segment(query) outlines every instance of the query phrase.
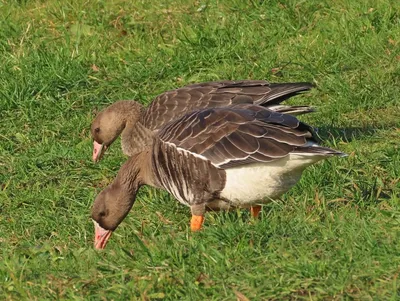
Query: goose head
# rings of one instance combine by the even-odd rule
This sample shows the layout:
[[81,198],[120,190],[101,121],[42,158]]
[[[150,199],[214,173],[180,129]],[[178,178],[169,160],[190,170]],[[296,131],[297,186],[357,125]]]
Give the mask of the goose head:
[[125,218],[131,209],[136,199],[136,195],[140,187],[145,184],[152,183],[148,179],[149,172],[147,170],[149,166],[148,161],[148,152],[147,151],[135,155],[128,159],[122,166],[113,182],[97,195],[92,207],[91,215],[95,228],[95,240],[94,245],[96,249],[104,249],[113,232]]
[[118,101],[101,111],[92,122],[91,129],[91,134],[93,138],[93,152],[92,157],[93,161],[98,162],[102,157],[107,148],[111,145],[126,128],[134,126],[141,116],[143,109],[142,105],[135,101]]

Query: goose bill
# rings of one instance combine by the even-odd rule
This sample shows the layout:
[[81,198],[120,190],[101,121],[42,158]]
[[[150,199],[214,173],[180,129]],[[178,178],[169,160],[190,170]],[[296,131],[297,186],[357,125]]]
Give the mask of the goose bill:
[[93,221],[95,228],[95,236],[94,245],[95,249],[104,249],[108,241],[112,234],[112,231],[103,229],[96,221]]
[[92,157],[94,162],[96,162],[100,161],[104,153],[107,148],[108,147],[103,144],[101,144],[95,141],[93,141],[93,155]]

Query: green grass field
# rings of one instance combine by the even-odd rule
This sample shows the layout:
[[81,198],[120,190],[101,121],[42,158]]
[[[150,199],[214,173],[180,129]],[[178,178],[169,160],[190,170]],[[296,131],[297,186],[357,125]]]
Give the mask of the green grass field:
[[[3,1],[0,7],[0,300],[264,300],[400,300],[400,48],[400,2],[388,0],[293,1],[189,0],[126,1],[84,0],[61,1]],[[220,79],[266,79],[272,82],[311,81],[318,87],[312,92],[290,100],[294,104],[308,104],[318,107],[319,111],[302,119],[317,127],[324,144],[348,153],[350,157],[327,160],[308,169],[299,184],[280,200],[265,206],[260,221],[251,221],[247,211],[207,214],[203,232],[191,234],[189,228],[190,212],[165,192],[143,187],[132,211],[113,236],[105,251],[97,252],[92,248],[94,231],[90,218],[90,207],[97,193],[111,181],[125,158],[121,153],[119,143],[115,143],[99,165],[91,162],[90,123],[97,111],[116,100],[132,98],[148,104],[158,93],[190,83]]]

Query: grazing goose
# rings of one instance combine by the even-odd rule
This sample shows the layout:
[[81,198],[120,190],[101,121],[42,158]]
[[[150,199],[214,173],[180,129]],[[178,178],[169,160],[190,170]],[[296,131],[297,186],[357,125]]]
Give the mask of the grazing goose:
[[135,201],[137,190],[143,185],[149,185],[167,190],[181,203],[190,207],[192,215],[191,230],[195,231],[201,228],[206,210],[215,210],[235,208],[250,208],[252,215],[256,218],[261,208],[260,204],[279,197],[298,182],[304,169],[308,166],[327,157],[336,155],[343,156],[343,153],[317,144],[312,128],[292,116],[268,110],[260,106],[242,104],[221,108],[212,108],[191,112],[163,127],[155,136],[151,145],[131,157],[123,164],[114,181],[96,197],[92,210],[92,218],[95,224],[95,248],[104,248],[111,234],[127,215]]
[[106,108],[96,116],[91,126],[91,133],[94,139],[93,150],[93,160],[96,162],[100,160],[104,152],[122,132],[122,149],[124,154],[131,156],[143,150],[152,140],[154,133],[169,122],[194,110],[215,107],[221,107],[241,103],[248,103],[266,106],[273,110],[294,115],[312,112],[313,108],[306,106],[288,106],[280,105],[281,102],[304,91],[310,90],[313,86],[309,83],[284,83],[272,84],[262,80],[244,80],[240,81],[224,81],[195,84],[174,90],[168,91],[156,97],[147,109],[135,101],[119,101]]

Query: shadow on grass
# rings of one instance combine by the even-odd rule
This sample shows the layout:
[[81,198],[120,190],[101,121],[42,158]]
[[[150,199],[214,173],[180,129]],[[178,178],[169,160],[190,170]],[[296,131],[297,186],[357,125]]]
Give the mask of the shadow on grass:
[[388,129],[395,128],[395,123],[383,126],[375,126],[353,127],[343,127],[321,126],[316,128],[316,132],[320,139],[325,140],[330,140],[334,137],[334,140],[341,140],[345,142],[350,142],[354,140],[367,138],[372,137],[379,131]]

